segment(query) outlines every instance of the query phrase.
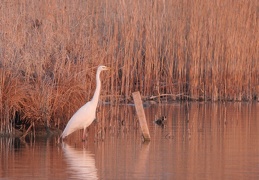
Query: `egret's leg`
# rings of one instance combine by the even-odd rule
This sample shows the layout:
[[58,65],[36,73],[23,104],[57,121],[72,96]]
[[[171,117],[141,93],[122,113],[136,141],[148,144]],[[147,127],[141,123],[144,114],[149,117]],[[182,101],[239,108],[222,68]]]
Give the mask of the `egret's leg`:
[[83,141],[87,140],[88,134],[88,128],[84,128],[82,141]]
[[84,128],[83,133],[82,141],[85,141],[86,139],[86,128]]

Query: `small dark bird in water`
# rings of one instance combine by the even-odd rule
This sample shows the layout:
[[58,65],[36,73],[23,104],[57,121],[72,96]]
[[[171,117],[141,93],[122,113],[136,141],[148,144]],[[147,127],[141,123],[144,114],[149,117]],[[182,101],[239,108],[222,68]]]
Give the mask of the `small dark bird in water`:
[[166,116],[163,116],[154,121],[157,125],[162,126],[164,126],[164,121],[166,121]]

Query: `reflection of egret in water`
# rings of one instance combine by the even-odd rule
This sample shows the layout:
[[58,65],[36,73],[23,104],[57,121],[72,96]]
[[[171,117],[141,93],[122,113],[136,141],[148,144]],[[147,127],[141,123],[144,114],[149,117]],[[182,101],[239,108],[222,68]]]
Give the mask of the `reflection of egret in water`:
[[96,170],[94,155],[92,154],[88,151],[83,148],[83,149],[78,150],[64,143],[63,146],[64,155],[65,155],[69,170],[71,170],[67,172],[72,174],[72,177],[70,178],[87,179],[98,179],[97,174],[97,168]]

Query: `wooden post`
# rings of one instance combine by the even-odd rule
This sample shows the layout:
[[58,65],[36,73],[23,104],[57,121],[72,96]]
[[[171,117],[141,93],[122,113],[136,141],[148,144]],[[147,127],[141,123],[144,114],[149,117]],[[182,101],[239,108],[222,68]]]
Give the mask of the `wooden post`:
[[132,93],[135,106],[135,107],[138,117],[142,132],[142,133],[144,140],[145,141],[149,141],[151,140],[149,130],[147,125],[145,113],[144,111],[142,102],[140,92],[138,91]]

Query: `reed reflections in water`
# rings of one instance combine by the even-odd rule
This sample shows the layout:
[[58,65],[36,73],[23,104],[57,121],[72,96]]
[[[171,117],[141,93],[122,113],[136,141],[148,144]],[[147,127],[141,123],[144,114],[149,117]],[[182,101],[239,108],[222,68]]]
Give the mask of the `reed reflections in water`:
[[17,179],[21,180],[32,179],[62,179],[66,174],[65,170],[66,166],[61,157],[62,153],[61,148],[57,146],[54,138],[36,138],[35,140],[14,138],[0,138],[0,179],[16,180]]
[[[112,174],[116,174],[117,176],[108,176],[114,178],[118,177],[119,172],[125,173],[119,178],[127,178],[139,176],[140,179],[144,177],[149,178],[153,177],[167,179],[173,178],[180,179],[259,179],[259,123],[258,118],[259,108],[258,104],[244,103],[189,103],[191,104],[184,103],[182,104],[177,104],[154,106],[145,109],[150,129],[152,139],[145,153],[143,153],[145,146],[138,144],[139,134],[135,135],[129,132],[122,143],[117,139],[111,142],[107,138],[103,144],[110,143],[106,146],[114,146],[112,150],[108,150],[108,147],[104,147],[104,151],[108,151],[110,154],[115,156],[111,159],[122,159],[116,164],[105,164],[111,162],[107,159],[108,155],[104,155],[104,159],[105,167],[112,166]],[[167,121],[164,128],[155,125],[153,121],[162,116],[167,116]],[[142,164],[145,164],[144,168],[140,168],[137,172],[136,163],[139,157],[143,158]],[[125,115],[131,112],[124,111]],[[116,152],[115,154],[110,152]]]
[[[102,106],[98,112],[98,123],[94,123],[90,128],[87,143],[81,141],[81,132],[77,132],[68,137],[63,144],[57,144],[57,137],[22,141],[18,139],[0,138],[1,157],[0,170],[0,178],[5,179],[200,179],[259,179],[259,123],[258,119],[259,111],[259,105],[248,103],[190,103],[153,105],[145,109],[151,136],[151,142],[146,144],[141,142],[141,135],[133,106]],[[166,115],[166,121],[163,127],[155,124],[153,120]]]

